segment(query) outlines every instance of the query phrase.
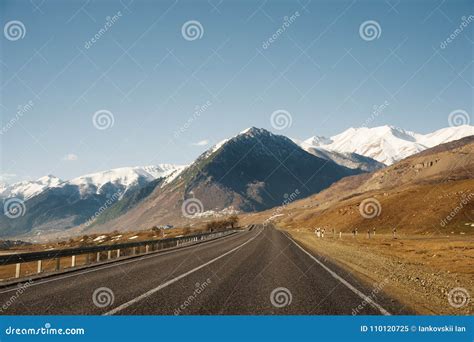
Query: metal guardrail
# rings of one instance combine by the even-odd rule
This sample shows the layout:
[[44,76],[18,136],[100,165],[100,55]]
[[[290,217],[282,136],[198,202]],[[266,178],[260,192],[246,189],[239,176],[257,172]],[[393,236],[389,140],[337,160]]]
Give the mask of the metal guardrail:
[[[71,257],[71,262],[69,268],[73,268],[77,266],[76,260],[77,256],[86,255],[86,260],[84,265],[88,265],[92,263],[90,255],[95,253],[95,263],[113,259],[112,252],[115,252],[116,259],[126,255],[129,256],[142,255],[152,252],[190,244],[201,241],[214,239],[235,233],[238,230],[227,230],[227,231],[196,234],[179,237],[156,240],[150,240],[115,244],[98,246],[91,246],[76,248],[51,250],[45,251],[12,254],[0,256],[0,266],[5,266],[14,264],[16,265],[14,278],[20,278],[21,274],[21,267],[22,263],[32,262],[37,261],[37,265],[36,274],[43,273],[43,260],[55,260],[54,271],[59,271],[61,267],[61,257]],[[107,252],[107,256],[102,259],[102,252]],[[141,247],[145,247],[143,252]]]

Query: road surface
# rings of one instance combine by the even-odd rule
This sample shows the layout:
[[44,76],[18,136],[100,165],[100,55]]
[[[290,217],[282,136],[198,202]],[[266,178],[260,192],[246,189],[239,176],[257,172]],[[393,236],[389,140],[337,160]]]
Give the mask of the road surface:
[[42,315],[81,315],[86,314],[103,315],[191,315],[246,314],[250,315],[293,314],[318,315],[350,314],[411,314],[402,305],[381,294],[373,295],[374,288],[370,285],[364,285],[348,273],[320,257],[311,255],[293,242],[286,234],[272,227],[259,227],[221,239],[162,253],[149,255],[35,281],[19,295],[16,286],[0,289],[0,306],[3,314]]

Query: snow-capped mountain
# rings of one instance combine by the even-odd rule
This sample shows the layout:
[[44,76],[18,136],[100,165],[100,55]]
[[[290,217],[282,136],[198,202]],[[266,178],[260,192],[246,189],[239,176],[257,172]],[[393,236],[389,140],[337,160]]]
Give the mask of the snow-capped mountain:
[[357,128],[350,128],[343,132],[330,138],[318,137],[312,137],[299,144],[301,147],[307,150],[310,148],[316,148],[343,153],[350,152],[372,158],[387,165],[391,165],[395,162],[431,147],[444,143],[459,139],[467,136],[474,135],[474,126],[465,125],[461,126],[444,128],[426,135],[416,133],[391,126],[385,126],[370,128],[365,127]]
[[318,146],[330,144],[332,142],[331,139],[325,137],[319,136],[314,136],[306,140],[300,142],[303,148],[304,146],[311,147],[316,147]]
[[352,152],[338,152],[329,150],[319,147],[303,147],[306,151],[318,157],[335,162],[335,163],[346,167],[352,169],[358,169],[365,172],[372,172],[376,170],[380,169],[386,166],[386,165],[372,158],[365,156]]
[[126,196],[131,197],[133,201],[154,189],[154,187],[182,171],[183,167],[169,164],[162,164],[157,166],[135,167],[128,167],[115,169],[94,173],[63,182],[53,176],[44,177],[36,181],[16,183],[3,190],[2,194],[7,197],[15,197],[24,199],[24,214],[14,220],[5,215],[0,215],[0,236],[24,235],[37,236],[47,233],[62,231],[92,220],[98,213],[103,211]]
[[416,135],[417,142],[424,145],[428,147],[432,147],[448,142],[461,139],[467,136],[474,135],[474,126],[464,125],[463,126],[443,128],[432,133],[424,135]]
[[298,139],[292,138],[293,142],[309,153],[323,159],[332,161],[338,164],[351,169],[358,169],[365,172],[371,172],[384,167],[386,165],[372,158],[352,152],[339,152],[326,149],[320,146],[323,144],[330,144],[331,140],[324,137],[313,137],[303,141]]
[[126,167],[113,169],[81,176],[73,179],[67,182],[68,184],[78,186],[80,190],[81,194],[96,193],[100,193],[106,190],[105,187],[110,191],[110,187],[115,188],[123,193],[136,186],[143,185],[156,179],[170,176],[170,175],[183,169],[183,166],[171,164],[160,164],[155,166],[135,167]]
[[37,195],[42,192],[46,189],[54,187],[58,187],[63,181],[56,177],[51,175],[47,175],[38,179],[34,181],[24,181],[12,184],[13,185],[3,184],[0,187],[0,198],[4,198],[13,197],[19,198],[23,200],[27,200]]
[[185,166],[170,164],[160,164],[155,166],[133,167],[124,167],[93,173],[78,177],[68,181],[64,181],[52,175],[45,176],[33,181],[23,181],[9,185],[5,184],[0,185],[0,199],[5,198],[14,197],[27,200],[39,194],[48,189],[70,186],[74,186],[78,187],[82,195],[103,193],[106,189],[108,192],[120,190],[123,193],[136,186],[145,184],[159,178],[177,175]]

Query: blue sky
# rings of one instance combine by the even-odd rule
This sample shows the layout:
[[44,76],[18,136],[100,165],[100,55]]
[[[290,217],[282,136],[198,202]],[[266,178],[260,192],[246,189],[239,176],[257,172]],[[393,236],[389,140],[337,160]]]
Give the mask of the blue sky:
[[[0,24],[4,28],[0,43],[2,133],[1,138],[1,172],[3,180],[14,181],[32,179],[51,174],[67,179],[87,173],[116,167],[168,163],[188,163],[209,146],[250,126],[262,127],[291,137],[304,138],[314,135],[334,135],[352,126],[362,126],[371,116],[374,107],[388,103],[381,113],[369,121],[368,126],[392,125],[424,134],[448,126],[448,113],[458,109],[473,113],[473,22],[468,25],[441,49],[442,44],[474,11],[473,1],[228,1],[129,1],[20,1],[3,0],[0,4]],[[279,131],[271,125],[271,114],[282,109],[291,115],[291,126]],[[375,21],[378,25],[376,37],[360,35],[360,27],[366,21]],[[198,37],[183,36],[182,27],[187,21],[198,21]],[[113,119],[113,124],[99,130],[93,121],[94,112]],[[22,22],[20,38],[7,34],[6,28],[11,21]],[[115,20],[105,32],[99,33],[106,24],[115,15]],[[25,112],[18,115],[18,107],[30,104]],[[97,33],[99,38],[89,46],[85,46]]]

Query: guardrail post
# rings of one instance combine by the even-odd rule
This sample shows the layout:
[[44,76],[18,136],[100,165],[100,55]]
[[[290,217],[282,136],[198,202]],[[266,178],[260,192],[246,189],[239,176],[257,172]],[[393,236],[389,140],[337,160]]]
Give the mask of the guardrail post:
[[145,253],[149,253],[149,245],[147,245],[149,244],[145,245]]
[[107,251],[107,257],[110,261],[111,257],[111,250]]
[[59,258],[55,258],[55,271],[59,271],[60,269],[60,258],[58,257]]
[[116,254],[117,258],[121,257],[120,256],[120,249],[117,249]]
[[76,255],[73,255],[71,259],[71,267],[75,267],[76,265]]
[[20,277],[21,267],[21,263],[17,263],[16,266],[15,274],[15,278],[19,278]]
[[133,255],[136,255],[137,249],[137,247],[133,247]]
[[96,262],[100,262],[100,252],[97,252],[96,257]]
[[37,273],[41,273],[42,271],[42,260],[38,260],[37,265]]

